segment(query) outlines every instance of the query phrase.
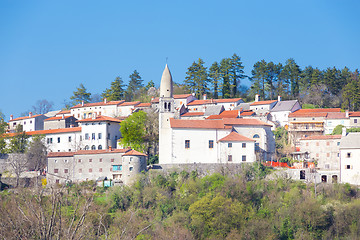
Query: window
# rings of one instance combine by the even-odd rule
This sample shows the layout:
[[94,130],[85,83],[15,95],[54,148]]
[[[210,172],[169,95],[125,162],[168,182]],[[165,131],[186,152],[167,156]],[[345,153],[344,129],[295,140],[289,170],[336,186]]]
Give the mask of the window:
[[87,133],[85,133],[85,140],[89,140],[89,134]]
[[89,150],[89,146],[87,144],[85,147],[85,150]]
[[306,175],[305,174],[305,170],[301,170],[300,173],[300,179],[304,180]]
[[306,142],[306,146],[309,146],[309,144],[310,143]]
[[329,169],[330,168],[330,164],[325,164],[325,169]]
[[50,138],[50,144],[52,144],[53,140],[54,139]]
[[81,168],[77,171],[80,173],[82,173],[82,169]]
[[89,172],[91,173],[92,172],[92,168],[89,168]]
[[242,155],[242,161],[245,162],[246,160],[246,155]]
[[26,125],[26,121],[24,121],[24,125]]
[[330,146],[330,142],[326,142],[326,145],[329,146]]
[[68,142],[71,142],[71,136],[68,137]]
[[89,159],[89,162],[92,162],[92,159]]
[[110,133],[108,133],[107,139],[110,139]]
[[78,159],[78,163],[81,163],[83,161],[80,159]]
[[316,153],[316,157],[319,157],[319,153]]
[[58,173],[59,171],[59,169],[54,169],[54,173]]
[[330,157],[330,153],[327,153],[327,157]]
[[64,159],[64,163],[68,163],[68,159]]
[[232,162],[232,155],[228,155],[228,161],[231,162]]
[[232,148],[232,143],[228,143],[228,148]]
[[260,150],[259,143],[255,143],[255,151],[259,151]]
[[132,172],[133,168],[134,167],[129,167],[129,171]]
[[94,145],[92,145],[91,148],[91,150],[96,150],[96,146]]
[[57,143],[60,143],[60,137],[57,138]]
[[112,157],[111,162],[114,162],[114,158],[113,159]]
[[99,145],[98,148],[98,150],[102,150],[102,145]]
[[190,140],[185,140],[185,148],[188,149],[190,148]]
[[102,158],[101,159],[100,157],[99,162],[102,162]]
[[30,125],[32,122],[32,120],[30,120]]
[[242,143],[242,148],[246,148],[246,143]]
[[337,142],[337,146],[340,146],[340,142]]
[[349,151],[347,154],[347,158],[350,158],[351,157],[351,153]]
[[122,165],[113,165],[112,167],[112,171],[121,171],[122,169]]
[[102,139],[102,133],[98,133],[98,139]]
[[209,140],[209,148],[213,148],[214,146],[214,141],[213,140]]
[[252,137],[255,138],[259,138],[261,137],[257,134],[256,134]]
[[64,173],[68,173],[68,169],[64,169]]
[[351,165],[347,165],[346,164],[345,169],[351,169]]
[[358,122],[357,119],[354,119],[354,123],[357,123]]
[[92,133],[92,140],[95,140],[95,133]]
[[102,172],[102,168],[99,168],[99,172]]
[[319,146],[319,142],[316,142],[316,146]]
[[56,179],[56,184],[59,184],[60,182],[60,180],[58,179]]

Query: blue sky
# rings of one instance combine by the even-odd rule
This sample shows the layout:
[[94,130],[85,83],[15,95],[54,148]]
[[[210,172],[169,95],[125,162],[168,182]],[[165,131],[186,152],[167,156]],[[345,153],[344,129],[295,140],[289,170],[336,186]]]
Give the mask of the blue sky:
[[174,1],[80,1],[27,1],[1,0],[0,6],[0,109],[8,119],[12,113],[16,118],[23,112],[28,111],[39,99],[46,99],[53,102],[56,109],[61,109],[64,102],[82,82],[91,93],[102,93],[118,75],[127,83],[130,74],[136,69],[146,82],[152,80],[158,85],[167,59],[175,82],[183,82],[188,67],[199,58],[203,59],[208,67],[214,62],[236,53],[241,57],[245,67],[245,72],[249,75],[255,62],[262,60],[284,63],[288,58],[293,58],[302,68],[309,65],[323,69],[329,67],[342,68],[346,66],[353,70],[359,68],[360,46],[360,26],[359,1],[306,0],[300,1]]

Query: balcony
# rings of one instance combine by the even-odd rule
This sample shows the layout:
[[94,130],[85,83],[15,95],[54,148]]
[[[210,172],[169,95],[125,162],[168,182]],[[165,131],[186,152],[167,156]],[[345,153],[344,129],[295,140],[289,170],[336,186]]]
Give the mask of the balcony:
[[291,122],[289,126],[288,131],[299,132],[323,132],[324,130],[324,123],[322,122]]

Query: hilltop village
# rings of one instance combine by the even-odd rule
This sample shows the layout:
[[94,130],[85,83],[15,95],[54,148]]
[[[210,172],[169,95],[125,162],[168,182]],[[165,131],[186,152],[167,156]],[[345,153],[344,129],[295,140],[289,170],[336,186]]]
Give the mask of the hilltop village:
[[[19,125],[31,141],[34,136],[43,135],[48,150],[47,164],[41,172],[46,176],[47,184],[59,184],[92,180],[96,181],[111,180],[112,184],[129,184],[138,174],[151,168],[147,163],[147,154],[130,148],[122,147],[121,140],[120,123],[132,114],[140,111],[157,113],[159,117],[159,168],[186,165],[196,165],[200,166],[241,164],[252,163],[257,161],[267,166],[282,167],[289,178],[310,182],[343,183],[360,184],[360,165],[357,160],[360,152],[360,133],[346,130],[360,128],[360,112],[343,111],[339,108],[303,109],[297,100],[282,100],[281,95],[273,100],[261,100],[261,95],[256,95],[252,102],[244,102],[242,98],[209,99],[204,94],[202,99],[197,99],[194,94],[173,94],[173,80],[167,64],[161,78],[160,96],[152,99],[150,103],[103,100],[95,103],[82,103],[74,106],[70,109],[34,115],[30,112],[27,117],[9,118],[7,136],[7,145],[16,134],[16,130]],[[285,142],[289,147],[287,153],[288,157],[279,158],[276,130],[282,128],[288,133]],[[1,172],[12,171],[10,166],[11,154],[2,156],[0,164]],[[333,135],[334,129],[341,124],[341,133]]]

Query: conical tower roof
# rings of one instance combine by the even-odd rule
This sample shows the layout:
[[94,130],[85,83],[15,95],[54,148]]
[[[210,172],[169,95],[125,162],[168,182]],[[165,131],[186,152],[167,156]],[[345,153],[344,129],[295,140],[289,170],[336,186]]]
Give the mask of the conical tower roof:
[[169,98],[173,97],[173,83],[171,74],[167,64],[166,65],[162,75],[160,87],[160,97],[164,97]]

